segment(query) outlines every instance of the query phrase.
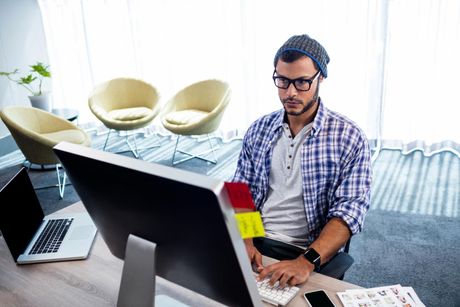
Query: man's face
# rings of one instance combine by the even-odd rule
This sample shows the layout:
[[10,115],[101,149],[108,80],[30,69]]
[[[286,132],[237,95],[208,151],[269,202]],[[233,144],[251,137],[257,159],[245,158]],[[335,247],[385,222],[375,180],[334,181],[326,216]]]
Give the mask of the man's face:
[[[309,90],[307,91],[300,91],[295,88],[294,84],[291,83],[287,89],[278,88],[279,97],[287,114],[295,116],[303,114],[305,108],[312,100],[315,96],[318,86],[318,82],[322,82],[322,75],[313,81]],[[276,67],[276,76],[284,77],[292,80],[300,78],[309,79],[313,78],[318,71],[315,67],[312,59],[306,56],[304,56],[293,62],[288,63],[278,60]],[[306,113],[305,116],[309,115],[313,112],[314,108],[310,108]]]

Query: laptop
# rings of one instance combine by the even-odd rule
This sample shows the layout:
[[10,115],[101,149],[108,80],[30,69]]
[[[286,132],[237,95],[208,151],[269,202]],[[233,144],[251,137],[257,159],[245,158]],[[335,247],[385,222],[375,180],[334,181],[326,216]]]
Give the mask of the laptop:
[[26,169],[22,168],[7,184],[0,189],[0,230],[9,249],[16,263],[21,264],[83,259],[87,258],[97,231],[96,227],[87,213],[79,213],[64,215],[51,215],[45,217],[42,209],[31,182]]

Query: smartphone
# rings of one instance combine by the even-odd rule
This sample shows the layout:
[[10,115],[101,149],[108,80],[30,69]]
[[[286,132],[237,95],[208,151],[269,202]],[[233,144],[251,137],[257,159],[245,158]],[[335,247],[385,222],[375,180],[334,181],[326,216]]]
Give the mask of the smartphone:
[[330,299],[324,290],[315,290],[317,291],[308,292],[304,293],[304,297],[309,305],[311,307],[336,307],[335,305]]

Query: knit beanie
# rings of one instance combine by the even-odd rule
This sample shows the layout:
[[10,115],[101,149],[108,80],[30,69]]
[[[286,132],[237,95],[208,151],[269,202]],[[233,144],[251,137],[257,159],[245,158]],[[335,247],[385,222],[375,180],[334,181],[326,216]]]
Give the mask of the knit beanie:
[[324,47],[315,40],[305,34],[293,36],[286,41],[279,49],[276,54],[274,61],[275,68],[281,54],[285,52],[290,50],[299,52],[304,54],[312,59],[316,63],[325,79],[327,76],[327,64],[329,63],[330,59]]

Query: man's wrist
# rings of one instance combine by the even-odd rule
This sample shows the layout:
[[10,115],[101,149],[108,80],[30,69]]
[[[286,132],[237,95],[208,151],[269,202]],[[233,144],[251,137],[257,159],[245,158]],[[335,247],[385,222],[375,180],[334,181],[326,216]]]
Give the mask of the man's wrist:
[[303,254],[297,258],[300,263],[301,261],[302,267],[303,267],[310,273],[314,271],[315,270],[315,266],[304,257]]
[[248,246],[254,246],[253,241],[253,239],[251,238],[247,238],[249,239],[245,239],[243,240],[245,245]]

